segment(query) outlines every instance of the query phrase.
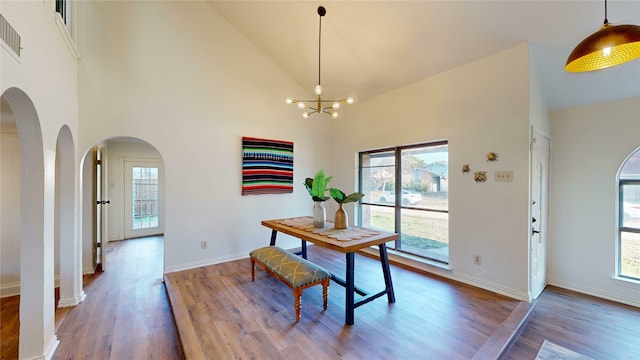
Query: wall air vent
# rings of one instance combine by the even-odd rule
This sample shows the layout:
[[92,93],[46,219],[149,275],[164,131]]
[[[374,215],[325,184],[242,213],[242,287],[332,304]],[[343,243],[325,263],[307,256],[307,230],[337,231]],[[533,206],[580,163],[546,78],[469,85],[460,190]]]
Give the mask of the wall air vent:
[[19,34],[16,31],[0,13],[0,37],[19,57],[21,48],[20,43],[21,39]]

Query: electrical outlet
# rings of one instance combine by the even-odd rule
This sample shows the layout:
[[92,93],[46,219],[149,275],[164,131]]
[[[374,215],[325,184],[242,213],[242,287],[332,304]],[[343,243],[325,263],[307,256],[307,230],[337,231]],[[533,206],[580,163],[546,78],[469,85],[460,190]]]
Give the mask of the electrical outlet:
[[481,256],[479,255],[474,255],[474,264],[479,265],[481,265]]
[[496,171],[495,174],[495,181],[498,182],[512,182],[513,180],[513,171]]
[[207,241],[203,240],[201,242],[201,248],[204,249],[208,248],[208,244]]

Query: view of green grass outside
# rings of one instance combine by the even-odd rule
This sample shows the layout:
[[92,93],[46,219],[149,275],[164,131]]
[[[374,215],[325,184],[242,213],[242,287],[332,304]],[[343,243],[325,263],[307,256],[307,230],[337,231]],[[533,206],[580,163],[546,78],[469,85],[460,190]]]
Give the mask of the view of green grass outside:
[[621,232],[621,252],[620,275],[626,276],[638,279],[640,276],[640,233]]
[[[448,262],[448,214],[428,211],[424,211],[409,209],[402,209],[401,241],[397,250],[400,250],[435,259],[444,262]],[[369,210],[370,214],[368,227],[394,232],[394,215],[393,208],[372,206]],[[389,242],[388,246],[395,249],[397,244]],[[433,251],[439,249],[441,251]]]

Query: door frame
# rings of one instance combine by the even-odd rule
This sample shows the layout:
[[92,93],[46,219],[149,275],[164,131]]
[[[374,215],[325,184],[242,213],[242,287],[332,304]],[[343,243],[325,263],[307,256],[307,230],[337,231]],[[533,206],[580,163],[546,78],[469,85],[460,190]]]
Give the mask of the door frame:
[[[157,159],[123,158],[123,202],[124,206],[123,211],[123,227],[124,239],[158,235],[164,234],[164,161]],[[158,217],[158,227],[148,231],[142,230],[130,230],[129,226],[131,223],[130,219],[132,215],[132,209],[131,185],[129,182],[130,177],[129,173],[131,167],[158,167],[158,200],[159,204]]]
[[[530,300],[536,299],[542,292],[548,283],[549,238],[549,191],[551,151],[551,136],[532,125],[530,135],[530,142],[529,161],[530,165],[529,180],[529,210],[528,227],[529,231],[528,240],[528,291]],[[534,178],[538,173],[535,168],[534,159],[534,146],[536,138],[543,138],[547,140],[549,145],[546,160],[546,173],[543,172],[544,177],[542,180],[541,199],[540,208],[541,214],[540,219],[533,220],[533,196]],[[534,263],[533,258],[534,236],[534,230],[539,231],[537,235],[544,243],[543,259],[544,265],[543,285],[539,286],[534,284]]]
[[94,195],[92,203],[94,207],[94,217],[93,221],[94,229],[93,253],[94,259],[94,270],[99,264],[101,271],[106,271],[106,250],[108,242],[108,238],[106,230],[108,213],[107,212],[106,191],[105,182],[107,178],[106,153],[106,146],[96,146],[92,152],[93,158],[93,189]]

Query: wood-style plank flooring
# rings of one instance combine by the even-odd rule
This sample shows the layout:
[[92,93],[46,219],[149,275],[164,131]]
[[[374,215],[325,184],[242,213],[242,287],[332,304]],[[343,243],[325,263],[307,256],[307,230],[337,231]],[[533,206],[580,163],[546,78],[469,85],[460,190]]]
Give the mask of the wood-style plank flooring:
[[[391,270],[397,302],[389,305],[385,296],[355,309],[355,325],[344,325],[345,289],[332,282],[329,288],[329,305],[327,311],[322,311],[322,288],[318,286],[303,290],[300,322],[296,324],[292,293],[289,288],[264,271],[256,269],[256,282],[251,282],[248,258],[166,275],[166,282],[179,293],[193,327],[192,338],[182,339],[185,348],[201,347],[202,352],[192,354],[194,359],[205,356],[215,359],[439,359],[471,359],[520,302],[486,291],[393,266]],[[356,254],[356,284],[365,289],[380,290],[385,287],[380,264],[377,260]],[[325,249],[311,246],[308,251],[311,260],[344,278],[345,255]]]
[[[306,289],[303,294],[301,322],[296,324],[291,290],[263,271],[257,270],[256,282],[251,283],[248,260],[240,260],[166,275],[174,280],[185,303],[190,309],[187,315],[196,318],[192,338],[182,339],[185,346],[184,354],[161,277],[162,273],[162,237],[154,237],[111,243],[107,253],[107,272],[85,277],[86,301],[70,310],[58,328],[57,335],[61,343],[53,359],[184,359],[196,340],[208,359],[303,359],[470,359],[519,302],[495,294],[440,278],[392,266],[392,273],[397,300],[396,304],[388,304],[385,296],[356,309],[354,326],[344,326],[344,289],[333,282],[329,288],[329,309],[323,312],[321,287]],[[597,359],[640,359],[640,309],[634,308],[549,286],[538,300],[528,325],[504,358],[509,359],[533,359],[544,339]],[[356,281],[359,286],[376,290],[382,283],[379,263],[372,259],[356,255]],[[310,247],[308,258],[341,275],[344,265],[343,256]],[[6,298],[1,300],[0,322],[3,328],[18,333],[17,305]],[[14,340],[2,333],[0,359],[17,359],[17,335]]]
[[545,339],[571,350],[595,359],[601,359],[640,360],[640,309],[555,287],[549,285],[538,299],[527,326],[504,358],[506,360],[534,359],[540,347]]
[[60,344],[52,359],[184,359],[162,278],[163,268],[163,237],[150,237],[108,243],[106,271],[88,278],[85,284],[86,300],[82,303],[70,310],[58,328],[57,334]]

